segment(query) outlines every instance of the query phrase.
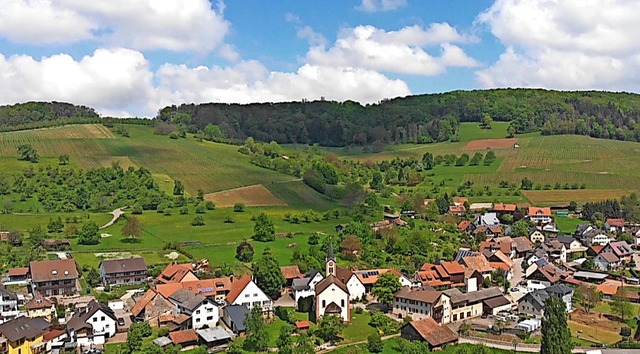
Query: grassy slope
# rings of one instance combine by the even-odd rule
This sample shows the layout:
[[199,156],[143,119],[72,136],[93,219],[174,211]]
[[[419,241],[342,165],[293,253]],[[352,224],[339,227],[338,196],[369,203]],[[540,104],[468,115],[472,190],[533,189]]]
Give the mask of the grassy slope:
[[[520,147],[496,151],[498,158],[491,167],[476,166],[453,167],[439,166],[432,170],[435,176],[427,179],[419,188],[429,190],[444,181],[445,185],[441,191],[454,191],[462,181],[469,180],[474,182],[476,186],[488,186],[492,192],[492,196],[472,197],[473,201],[492,201],[496,199],[507,202],[529,202],[525,196],[504,196],[502,191],[496,187],[502,179],[517,184],[526,176],[540,186],[570,183],[586,184],[587,190],[613,190],[618,194],[630,193],[637,190],[640,185],[640,177],[636,172],[640,166],[640,144],[636,143],[567,135],[553,136],[544,136],[534,133],[516,136]],[[505,123],[494,123],[494,130],[482,130],[474,123],[461,123],[460,142],[451,142],[423,145],[395,145],[387,147],[383,153],[374,154],[351,151],[331,150],[343,157],[363,161],[379,161],[399,156],[403,158],[414,157],[420,159],[424,153],[430,152],[436,155],[453,154],[460,155],[468,142],[477,139],[504,138]],[[573,192],[576,201],[587,201],[594,196],[586,191]],[[569,202],[563,197],[551,195],[540,204],[553,204],[559,202]]]

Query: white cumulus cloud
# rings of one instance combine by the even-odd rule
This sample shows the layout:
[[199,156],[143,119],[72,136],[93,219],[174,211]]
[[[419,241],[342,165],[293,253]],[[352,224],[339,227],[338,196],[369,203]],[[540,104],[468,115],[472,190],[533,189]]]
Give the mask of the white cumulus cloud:
[[639,90],[638,81],[640,77],[640,43],[637,39],[637,25],[640,21],[640,2],[633,0],[497,0],[490,9],[479,15],[478,22],[487,25],[492,33],[505,45],[506,50],[495,63],[477,73],[480,84],[486,87],[513,86],[540,87],[562,89]]
[[208,0],[90,0],[2,0],[0,4],[0,36],[14,42],[34,44],[53,43],[74,43],[81,40],[92,40],[118,47],[126,47],[142,50],[163,49],[177,51],[186,51],[208,52],[222,44],[230,26],[222,14],[224,5],[220,2],[217,12]]
[[101,111],[121,111],[125,107],[144,102],[152,91],[152,74],[149,70],[147,61],[140,52],[127,49],[98,49],[92,54],[77,60],[66,54],[55,55],[37,60],[27,55],[18,55],[7,57],[0,54],[0,79],[3,83],[0,87],[0,101],[3,105],[32,100],[62,101],[91,106]]
[[[328,65],[351,66],[396,73],[413,74],[428,76],[436,75],[445,72],[447,67],[454,66],[472,67],[477,65],[476,61],[465,54],[461,48],[451,44],[451,42],[467,42],[472,39],[458,33],[455,29],[445,23],[438,23],[424,29],[418,26],[405,27],[398,31],[386,31],[370,25],[344,29],[340,32],[334,45],[329,50],[321,46],[312,47],[306,55],[309,62],[318,65]],[[425,47],[435,47],[438,55],[428,53]]]

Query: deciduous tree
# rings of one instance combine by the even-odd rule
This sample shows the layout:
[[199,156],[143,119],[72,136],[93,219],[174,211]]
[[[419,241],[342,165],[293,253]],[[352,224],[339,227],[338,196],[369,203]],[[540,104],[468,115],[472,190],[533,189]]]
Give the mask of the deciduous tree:
[[372,294],[377,297],[379,302],[388,305],[393,302],[393,296],[395,292],[399,289],[401,285],[397,275],[391,272],[387,272],[379,276],[378,280],[377,280],[372,289]]
[[253,239],[257,241],[266,242],[275,240],[275,230],[274,223],[269,216],[262,212],[257,215],[255,219]]
[[270,249],[266,248],[261,257],[253,266],[254,276],[257,285],[268,295],[272,298],[279,298],[281,288],[285,285],[285,280],[280,270],[278,262],[272,254]]
[[133,240],[137,240],[141,236],[142,232],[142,226],[139,219],[134,216],[128,216],[125,223],[122,228],[122,235],[128,238]]

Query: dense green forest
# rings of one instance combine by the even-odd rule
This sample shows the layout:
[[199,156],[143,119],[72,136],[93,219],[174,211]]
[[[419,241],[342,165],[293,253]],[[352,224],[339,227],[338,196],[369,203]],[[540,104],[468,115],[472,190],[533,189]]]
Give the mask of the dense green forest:
[[426,143],[438,141],[456,140],[459,122],[512,121],[504,136],[541,130],[542,134],[576,134],[604,138],[634,141],[640,141],[640,95],[627,93],[596,92],[592,91],[565,92],[536,89],[496,89],[494,90],[458,91],[439,94],[418,95],[382,101],[377,104],[363,106],[353,101],[347,101],[342,103],[325,101],[250,104],[246,105],[211,103],[197,105],[187,104],[166,107],[160,110],[156,120],[183,124],[187,121],[196,130],[204,130],[208,124],[217,126],[225,139],[242,140],[250,136],[259,141],[275,141],[279,143],[316,143],[327,146],[369,145],[405,142],[412,143]]
[[[455,91],[446,93],[419,95],[386,100],[365,106],[353,101],[340,102],[328,101],[241,104],[206,103],[164,107],[160,110],[155,120],[180,126],[184,133],[202,131],[205,136],[223,141],[243,141],[249,136],[259,141],[284,143],[317,144],[328,146],[370,145],[376,148],[391,143],[427,143],[451,140],[456,142],[460,122],[476,122],[484,124],[493,120],[512,122],[504,136],[537,131],[545,135],[560,134],[575,134],[610,139],[640,141],[640,94],[586,91],[565,92],[537,89],[495,89],[493,90]],[[57,102],[30,102],[0,107],[0,130],[14,130],[73,123],[84,123],[101,119],[92,108]],[[133,119],[129,123],[144,124],[143,120]]]

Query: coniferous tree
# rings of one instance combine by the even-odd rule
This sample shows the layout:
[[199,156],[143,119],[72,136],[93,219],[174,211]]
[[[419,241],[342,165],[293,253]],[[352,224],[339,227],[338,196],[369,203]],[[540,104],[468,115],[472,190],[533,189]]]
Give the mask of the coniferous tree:
[[570,331],[567,322],[566,305],[561,299],[554,297],[549,297],[545,303],[544,314],[542,321],[542,329],[541,354],[570,354],[573,348],[573,344]]

